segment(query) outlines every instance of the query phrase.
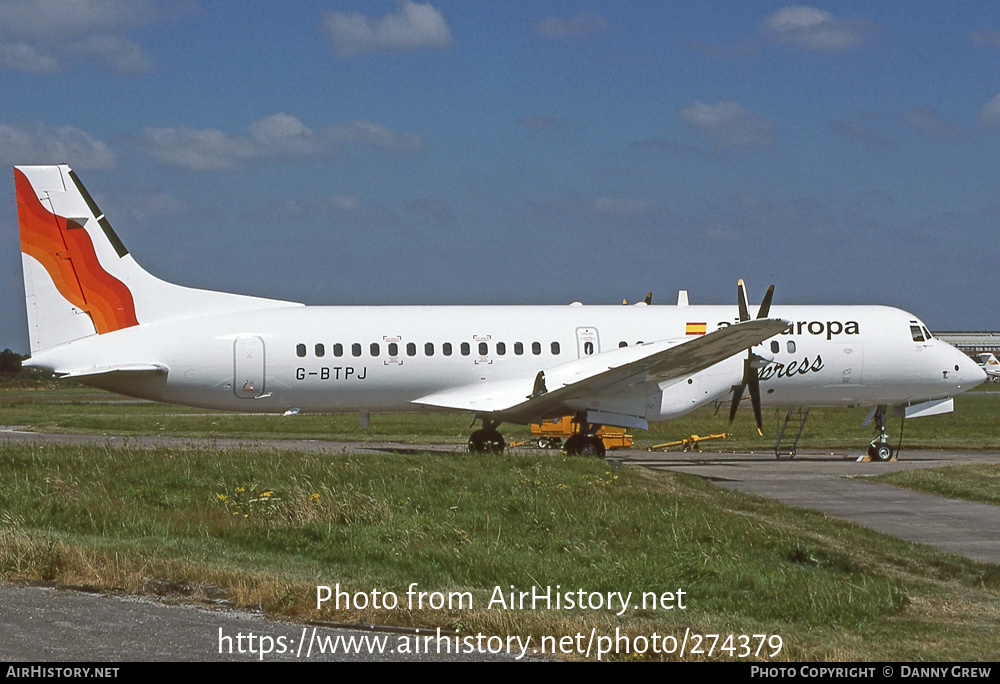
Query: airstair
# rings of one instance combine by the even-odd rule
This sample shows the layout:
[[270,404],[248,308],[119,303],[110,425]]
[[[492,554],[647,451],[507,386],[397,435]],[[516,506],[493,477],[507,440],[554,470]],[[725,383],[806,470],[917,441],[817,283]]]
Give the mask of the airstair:
[[[789,407],[786,412],[785,418],[778,432],[776,442],[774,446],[774,453],[776,458],[780,459],[782,455],[787,455],[791,459],[796,457],[797,444],[803,431],[810,409],[809,407]],[[782,448],[782,444],[787,432],[790,434],[788,430],[790,424],[795,431],[795,435],[790,444]]]

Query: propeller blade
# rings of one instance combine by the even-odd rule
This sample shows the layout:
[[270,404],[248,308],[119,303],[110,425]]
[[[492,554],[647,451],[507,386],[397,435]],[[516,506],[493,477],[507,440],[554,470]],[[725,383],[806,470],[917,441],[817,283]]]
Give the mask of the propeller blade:
[[[744,361],[743,375],[739,385],[733,387],[734,394],[730,409],[730,424],[734,421],[744,391],[748,389],[757,428],[758,434],[762,436],[763,432],[759,375],[755,366],[755,361],[766,361],[766,359],[757,356],[748,348],[747,357]],[[745,286],[741,278],[738,282],[738,297],[739,317],[741,322],[750,320],[749,309]],[[774,291],[773,283],[768,289],[758,310],[757,319],[763,319],[768,317]]]
[[772,284],[768,289],[763,299],[758,312],[757,319],[764,319],[768,316],[774,291],[774,285]]
[[748,371],[749,377],[747,377],[751,402],[757,427],[758,434],[763,437],[762,426],[762,421],[761,404],[759,380],[757,373],[753,368],[748,367]]
[[738,282],[738,295],[739,319],[741,322],[750,320],[747,296],[744,283],[741,278]]
[[741,399],[746,387],[746,382],[742,382],[733,388],[733,397],[730,408],[729,419],[730,424],[734,423],[735,416],[738,410]]

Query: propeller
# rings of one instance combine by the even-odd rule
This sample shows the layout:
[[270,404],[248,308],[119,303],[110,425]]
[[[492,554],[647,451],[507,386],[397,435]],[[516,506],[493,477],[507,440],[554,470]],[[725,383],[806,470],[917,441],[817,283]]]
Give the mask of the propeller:
[[[733,397],[730,409],[729,422],[732,425],[745,389],[748,389],[759,436],[763,436],[759,377],[756,369],[760,361],[766,360],[753,353],[752,348],[748,348],[747,357],[744,361],[743,377],[740,383],[733,388]],[[745,286],[741,278],[738,282],[738,301],[740,322],[750,321],[750,315]],[[759,308],[756,318],[762,319],[768,316],[774,290],[773,283],[768,289]]]

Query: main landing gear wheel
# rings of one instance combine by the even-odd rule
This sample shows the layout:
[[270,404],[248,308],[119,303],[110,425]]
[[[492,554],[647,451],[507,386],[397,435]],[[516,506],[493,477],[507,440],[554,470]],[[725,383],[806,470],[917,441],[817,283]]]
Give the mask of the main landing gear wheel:
[[475,453],[502,453],[506,445],[504,439],[500,433],[495,430],[480,429],[472,433],[468,442],[469,450]]
[[577,433],[569,437],[563,445],[563,450],[566,455],[577,455],[587,457],[605,458],[606,450],[602,439],[593,435],[585,435]]
[[506,447],[506,443],[503,437],[496,429],[498,424],[490,421],[484,421],[484,427],[472,433],[467,444],[471,453],[502,453]]
[[873,441],[868,448],[868,455],[872,461],[887,462],[891,460],[894,452],[890,444],[883,441]]

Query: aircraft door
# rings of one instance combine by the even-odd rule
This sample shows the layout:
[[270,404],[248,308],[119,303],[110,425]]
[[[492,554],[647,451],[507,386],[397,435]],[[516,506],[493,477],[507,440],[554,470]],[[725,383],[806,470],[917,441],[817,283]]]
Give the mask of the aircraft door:
[[594,328],[588,327],[577,328],[578,358],[582,358],[587,356],[591,356],[600,352],[598,331]]
[[236,396],[242,398],[256,398],[265,393],[265,354],[263,341],[259,336],[236,338],[234,345],[234,381],[233,386]]

